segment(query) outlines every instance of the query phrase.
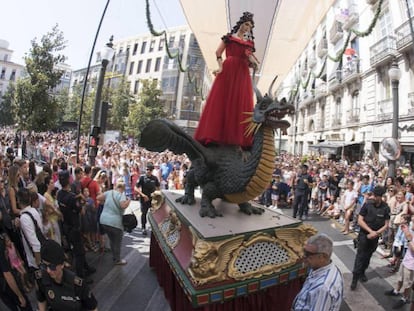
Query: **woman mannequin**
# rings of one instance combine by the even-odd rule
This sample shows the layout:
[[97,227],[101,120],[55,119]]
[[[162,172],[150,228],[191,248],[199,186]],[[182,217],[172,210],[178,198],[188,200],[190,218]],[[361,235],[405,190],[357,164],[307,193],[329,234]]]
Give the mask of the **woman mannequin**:
[[[250,76],[249,67],[257,67],[258,62],[253,53],[255,51],[252,33],[252,28],[254,27],[253,14],[244,11],[243,15],[230,33],[222,37],[222,41],[216,51],[216,55],[219,69],[214,72],[216,78],[210,92],[197,129],[194,138],[204,145],[212,144],[219,145],[235,145],[244,148],[249,148],[252,143],[252,137],[246,137],[244,133],[246,126],[240,123],[246,119],[244,112],[251,112],[253,109],[253,93],[252,82]],[[223,62],[222,53],[226,51],[226,58]]]

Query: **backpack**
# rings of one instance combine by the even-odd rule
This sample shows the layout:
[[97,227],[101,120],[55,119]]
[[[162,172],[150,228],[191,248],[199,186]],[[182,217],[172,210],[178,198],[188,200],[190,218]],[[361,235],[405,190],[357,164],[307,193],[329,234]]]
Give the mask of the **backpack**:
[[[39,241],[41,245],[42,246],[45,242],[47,239],[43,234],[36,220],[30,212],[24,212],[21,214],[27,214],[32,219],[33,223],[34,223],[36,236]],[[27,243],[28,241],[25,235],[24,235],[24,231],[22,231],[25,238],[26,240]],[[28,242],[27,244],[30,246],[30,245]]]

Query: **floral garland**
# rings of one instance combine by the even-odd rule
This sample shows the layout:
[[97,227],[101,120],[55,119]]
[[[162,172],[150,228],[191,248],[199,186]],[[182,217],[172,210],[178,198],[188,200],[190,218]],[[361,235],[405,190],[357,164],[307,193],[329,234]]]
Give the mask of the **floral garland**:
[[384,0],[379,0],[379,2],[373,19],[368,27],[365,31],[359,31],[353,28],[350,29],[344,42],[343,46],[336,55],[337,56],[332,56],[328,54],[325,58],[321,69],[319,73],[315,75],[312,71],[309,73],[304,84],[300,79],[296,87],[295,85],[294,98],[295,98],[297,94],[299,84],[304,90],[308,87],[311,75],[315,78],[320,78],[322,75],[326,64],[327,58],[328,58],[334,62],[341,62],[346,49],[349,43],[352,33],[353,33],[358,37],[365,37],[371,34],[378,20],[381,13],[382,4]]
[[155,30],[151,19],[151,15],[149,2],[150,1],[146,0],[146,13],[147,25],[149,29],[151,34],[156,37],[160,36],[164,36],[165,47],[167,55],[168,55],[169,59],[177,59],[178,64],[178,68],[180,72],[187,72],[187,77],[190,84],[194,84],[194,88],[196,95],[200,95],[202,100],[205,99],[202,92],[202,87],[198,86],[198,82],[196,77],[191,77],[191,73],[189,68],[184,69],[182,63],[182,55],[178,50],[176,53],[172,53],[169,48],[167,33],[165,30],[159,32]]

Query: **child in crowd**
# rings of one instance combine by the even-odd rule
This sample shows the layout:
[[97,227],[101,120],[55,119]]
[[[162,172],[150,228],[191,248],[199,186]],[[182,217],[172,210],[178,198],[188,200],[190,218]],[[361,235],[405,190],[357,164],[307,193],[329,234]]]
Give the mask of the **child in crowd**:
[[322,216],[328,216],[332,218],[337,219],[340,217],[341,211],[341,199],[339,196],[334,203],[329,203],[329,205],[327,209],[322,214]]
[[11,268],[16,270],[18,272],[23,289],[28,293],[30,292],[33,287],[33,285],[29,280],[28,274],[24,266],[24,263],[17,251],[14,244],[6,233],[4,233],[3,236],[5,242],[6,248],[6,254],[9,260]]
[[84,188],[82,192],[83,194],[84,202],[85,218],[84,233],[87,243],[86,245],[93,251],[96,252],[99,250],[98,246],[96,245],[97,223],[97,209],[96,211],[94,200],[90,197],[90,193],[88,188]]

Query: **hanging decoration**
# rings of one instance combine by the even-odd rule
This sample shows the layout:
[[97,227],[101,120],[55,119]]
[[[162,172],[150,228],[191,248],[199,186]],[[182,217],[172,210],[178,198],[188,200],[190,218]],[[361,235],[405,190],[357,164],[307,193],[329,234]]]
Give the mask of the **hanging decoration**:
[[171,52],[169,47],[167,33],[165,30],[159,32],[155,30],[151,18],[151,14],[150,9],[149,0],[146,0],[146,11],[147,25],[149,29],[151,34],[156,37],[164,36],[165,47],[167,55],[168,55],[169,59],[177,59],[178,66],[179,72],[187,73],[187,77],[190,84],[193,84],[195,93],[196,95],[201,96],[202,101],[205,99],[202,92],[202,86],[199,82],[195,75],[191,76],[191,72],[190,68],[183,68],[182,59],[182,55],[179,50],[175,53]]
[[379,0],[379,2],[373,19],[368,27],[365,31],[359,31],[355,29],[351,28],[347,35],[345,40],[343,46],[335,56],[331,56],[328,54],[324,59],[321,69],[317,75],[312,72],[308,74],[304,83],[300,78],[293,92],[293,99],[295,99],[298,92],[298,87],[300,86],[305,90],[308,86],[312,75],[315,78],[320,78],[323,74],[327,59],[329,59],[334,62],[341,62],[344,54],[350,56],[356,55],[356,50],[349,48],[349,44],[352,33],[359,37],[365,37],[371,34],[379,18],[381,11],[382,5],[384,0]]

